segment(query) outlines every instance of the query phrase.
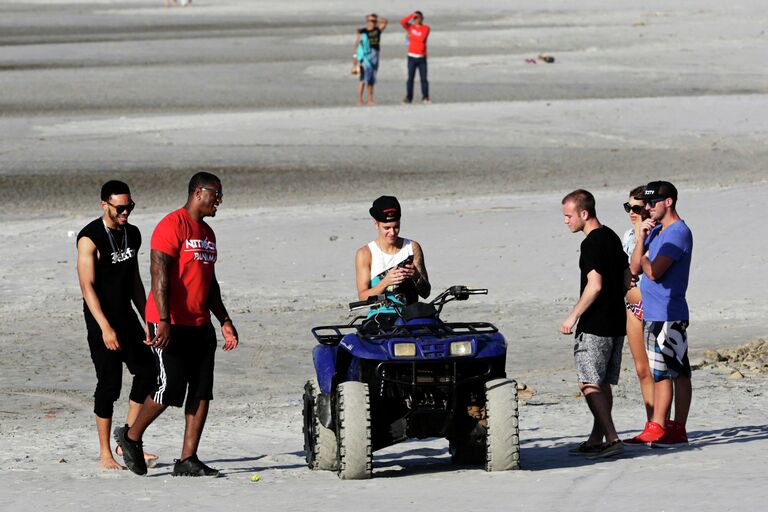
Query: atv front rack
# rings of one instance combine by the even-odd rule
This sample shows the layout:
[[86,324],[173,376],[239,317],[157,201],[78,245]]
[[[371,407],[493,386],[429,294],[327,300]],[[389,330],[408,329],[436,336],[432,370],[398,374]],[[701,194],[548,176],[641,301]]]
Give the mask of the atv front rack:
[[486,334],[491,334],[499,331],[493,324],[485,322],[458,322],[446,323],[438,322],[440,323],[427,324],[398,325],[376,333],[359,333],[361,337],[370,340],[376,340],[396,338],[419,338],[432,337],[441,338],[459,336]]
[[404,325],[394,326],[375,333],[363,332],[361,324],[347,325],[318,326],[311,329],[312,334],[320,344],[333,346],[338,344],[345,335],[352,333],[356,333],[362,338],[372,341],[376,341],[393,338],[444,338],[458,336],[489,334],[499,332],[493,324],[485,322],[457,322],[445,323],[439,322],[434,324]]

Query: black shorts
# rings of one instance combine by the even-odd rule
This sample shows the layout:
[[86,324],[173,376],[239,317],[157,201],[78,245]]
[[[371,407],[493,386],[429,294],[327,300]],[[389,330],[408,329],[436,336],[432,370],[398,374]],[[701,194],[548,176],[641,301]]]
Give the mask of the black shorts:
[[97,374],[97,384],[94,396],[94,413],[101,418],[111,418],[113,413],[113,404],[120,397],[124,363],[134,377],[129,398],[135,402],[142,404],[156,381],[156,372],[150,348],[144,343],[145,335],[143,328],[137,321],[125,326],[114,326],[121,346],[121,350],[108,350],[104,343],[101,329],[97,324],[86,317],[87,337],[91,357]]
[[[149,395],[155,402],[165,405],[182,407],[186,394],[188,402],[195,400],[211,400],[213,396],[214,366],[215,353],[217,341],[213,325],[209,323],[202,326],[171,326],[171,340],[164,349],[152,348],[159,376],[157,386]],[[154,337],[157,325],[150,323],[150,335]]]

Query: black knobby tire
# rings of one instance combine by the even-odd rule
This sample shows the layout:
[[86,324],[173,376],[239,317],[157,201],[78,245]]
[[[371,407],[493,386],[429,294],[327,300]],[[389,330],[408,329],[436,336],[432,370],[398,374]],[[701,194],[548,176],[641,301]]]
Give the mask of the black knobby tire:
[[311,379],[305,384],[304,391],[303,426],[305,458],[309,468],[315,470],[323,470],[336,471],[338,467],[336,434],[333,429],[328,429],[320,423],[316,410],[316,399],[319,393],[319,386],[316,379]]
[[486,399],[485,410],[487,423],[486,446],[486,471],[503,471],[520,469],[519,429],[517,391],[517,383],[513,380],[504,378],[492,380],[486,383],[485,388]]
[[370,399],[368,385],[360,382],[346,382],[338,385],[336,402],[337,412],[337,423],[338,457],[339,462],[338,475],[341,479],[355,480],[372,478],[372,455],[371,432]]

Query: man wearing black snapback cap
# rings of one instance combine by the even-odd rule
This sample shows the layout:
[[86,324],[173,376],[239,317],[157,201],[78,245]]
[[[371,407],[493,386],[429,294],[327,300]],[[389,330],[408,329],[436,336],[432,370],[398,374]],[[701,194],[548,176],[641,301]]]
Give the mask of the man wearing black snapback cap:
[[[423,251],[417,241],[399,237],[400,227],[401,209],[399,201],[393,196],[381,196],[375,200],[369,211],[378,234],[375,240],[357,250],[355,263],[357,292],[360,300],[382,294],[396,302],[408,304],[418,301],[419,296],[426,298],[430,295],[431,288],[424,262]],[[371,328],[379,329],[391,326],[397,317],[396,311],[392,308],[379,307],[371,309],[368,316]]]
[[[642,433],[629,441],[657,446],[687,444],[686,423],[692,397],[691,370],[688,356],[687,330],[689,318],[689,311],[685,296],[688,284],[693,245],[692,232],[678,214],[676,208],[678,193],[674,185],[665,181],[653,181],[646,186],[643,195],[636,197],[645,201],[650,217],[642,223],[636,246],[631,256],[630,267],[632,273],[636,275],[642,273],[646,276],[640,282],[644,312],[644,334],[649,361],[654,379],[654,402],[653,415]],[[674,420],[669,420],[673,397],[675,406]]]

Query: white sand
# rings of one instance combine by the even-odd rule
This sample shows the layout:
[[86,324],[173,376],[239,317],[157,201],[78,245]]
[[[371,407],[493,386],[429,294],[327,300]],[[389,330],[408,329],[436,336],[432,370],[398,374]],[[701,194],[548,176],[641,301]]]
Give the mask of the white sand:
[[[578,295],[578,237],[561,224],[560,198],[582,184],[596,191],[599,218],[621,234],[628,225],[621,206],[630,187],[662,176],[680,185],[680,212],[694,231],[695,245],[690,289],[692,357],[766,336],[764,206],[766,201],[767,77],[759,58],[765,42],[765,5],[758,1],[651,3],[639,7],[629,2],[492,2],[468,9],[463,1],[421,3],[435,30],[430,68],[435,95],[447,98],[425,107],[402,107],[401,34],[386,36],[379,108],[352,108],[354,84],[348,77],[347,36],[361,7],[352,1],[290,3],[231,1],[164,12],[160,2],[25,2],[0,17],[11,44],[0,49],[0,68],[3,114],[0,118],[0,218],[5,237],[0,256],[0,510],[88,510],[123,507],[311,510],[457,510],[481,507],[492,510],[761,510],[768,495],[763,482],[768,386],[764,375],[731,380],[727,366],[695,371],[689,448],[674,450],[631,449],[622,459],[593,463],[566,454],[589,431],[590,416],[576,389],[570,341],[556,330]],[[310,326],[347,320],[344,304],[354,298],[353,253],[374,235],[366,210],[372,198],[390,190],[404,199],[403,234],[423,243],[434,290],[460,283],[490,288],[490,295],[446,309],[447,318],[493,321],[509,339],[508,373],[537,391],[520,412],[523,471],[494,474],[450,465],[445,440],[406,443],[375,453],[373,481],[341,482],[333,474],[310,472],[302,462],[301,387],[312,371]],[[162,456],[147,478],[99,471],[91,400],[95,379],[87,348],[75,268],[74,233],[99,213],[94,185],[117,174],[130,182],[139,207],[130,218],[143,231],[142,274],[148,280],[148,239],[158,219],[183,202],[185,178],[198,168],[221,169],[226,199],[213,225],[221,250],[217,270],[226,302],[244,340],[235,353],[218,353],[215,398],[199,455],[227,475],[217,480],[174,479],[169,474],[182,440],[181,412],[171,409],[146,432],[145,445]],[[615,422],[623,437],[641,429],[645,415],[628,351],[616,393]],[[395,2],[368,6],[395,21],[411,4]],[[546,49],[557,57],[555,65],[523,65],[522,59]],[[66,32],[89,22],[101,39]],[[154,24],[167,28],[172,40],[141,31]],[[286,24],[310,21],[304,29],[283,38]],[[166,80],[192,87],[168,92]],[[126,413],[123,399],[116,405],[116,421]]]

